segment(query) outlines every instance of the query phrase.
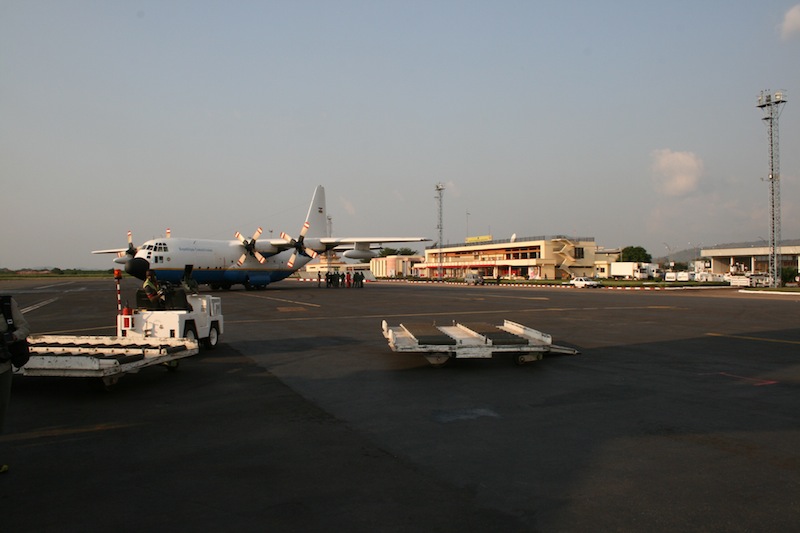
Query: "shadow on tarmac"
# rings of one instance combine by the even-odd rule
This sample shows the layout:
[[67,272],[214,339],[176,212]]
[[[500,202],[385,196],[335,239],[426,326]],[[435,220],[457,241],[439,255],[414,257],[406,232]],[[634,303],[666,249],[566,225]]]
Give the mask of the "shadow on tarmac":
[[7,434],[0,441],[10,452],[11,471],[0,478],[0,505],[3,510],[2,531],[71,531],[310,531],[314,530],[397,531],[424,528],[433,531],[482,529],[520,530],[517,519],[475,505],[472,491],[450,486],[359,436],[346,425],[300,397],[269,373],[223,345],[215,353],[185,360],[177,373],[151,368],[123,378],[110,393],[99,392],[83,379],[15,378],[14,403]]

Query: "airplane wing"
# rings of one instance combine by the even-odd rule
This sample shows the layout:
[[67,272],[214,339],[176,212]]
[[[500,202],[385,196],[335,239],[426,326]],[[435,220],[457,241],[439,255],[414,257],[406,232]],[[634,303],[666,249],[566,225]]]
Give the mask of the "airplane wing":
[[[421,237],[349,237],[345,238],[333,237],[327,238],[305,238],[306,247],[314,249],[319,252],[326,250],[338,249],[343,246],[352,245],[361,245],[365,244],[374,245],[369,247],[381,247],[385,243],[416,242],[428,242],[432,239]],[[289,239],[282,238],[274,239],[262,240],[258,241],[258,249],[263,253],[274,253],[296,247],[296,243]],[[349,246],[348,249],[353,247]]]
[[379,255],[371,250],[381,248],[383,243],[415,242],[430,241],[430,239],[419,237],[350,237],[344,238],[322,237],[311,238],[304,236],[304,229],[297,239],[284,233],[280,239],[270,239],[266,241],[259,241],[258,251],[263,255],[270,256],[291,249],[295,250],[288,262],[291,266],[295,261],[298,254],[302,254],[314,258],[319,254],[331,250],[341,251],[343,256],[352,259],[371,259]]
[[355,259],[365,259],[378,256],[370,250],[374,244],[408,242],[419,242],[431,240],[423,237],[351,237],[347,238],[327,237],[325,230],[328,224],[325,205],[325,189],[321,185],[316,187],[305,221],[300,231],[293,235],[282,231],[279,238],[259,241],[255,243],[256,237],[250,242],[262,255],[272,255],[289,250],[294,250],[288,261],[289,266],[293,265],[298,253],[313,258],[323,252],[349,246],[344,256]]
[[268,248],[273,248],[277,251],[281,251],[292,248],[293,246],[290,240],[286,239],[278,238],[274,238],[272,239],[259,241],[259,247],[264,243],[269,243],[266,245]]
[[341,245],[356,244],[374,244],[408,242],[419,242],[430,241],[431,239],[420,237],[350,237],[344,238],[333,237],[317,239],[328,248],[337,247]]
[[[370,259],[378,256],[370,250],[374,249],[381,248],[384,243],[400,243],[421,242],[430,241],[431,239],[420,237],[358,237],[336,238],[318,238],[319,243],[326,250],[347,250],[343,252],[344,257],[355,259]],[[309,246],[316,249],[313,244],[309,243]]]
[[93,254],[109,254],[113,253],[115,254],[124,253],[129,249],[127,248],[117,248],[115,249],[97,250],[90,252]]

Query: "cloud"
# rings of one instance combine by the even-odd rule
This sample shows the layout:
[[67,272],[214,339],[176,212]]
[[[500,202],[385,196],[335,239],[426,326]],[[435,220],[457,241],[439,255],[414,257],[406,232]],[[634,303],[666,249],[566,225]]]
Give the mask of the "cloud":
[[340,200],[342,208],[351,216],[356,214],[356,210],[351,200],[344,197],[340,196]]
[[461,191],[458,185],[453,180],[449,180],[444,183],[445,188],[445,192],[447,196],[457,197],[461,197]]
[[703,172],[703,161],[692,152],[674,152],[668,149],[661,149],[651,152],[652,164],[651,166],[655,188],[659,193],[669,196],[685,196],[695,191],[698,187],[699,179]]
[[782,22],[780,29],[781,33],[781,37],[783,40],[787,40],[797,35],[800,35],[800,3],[787,11]]

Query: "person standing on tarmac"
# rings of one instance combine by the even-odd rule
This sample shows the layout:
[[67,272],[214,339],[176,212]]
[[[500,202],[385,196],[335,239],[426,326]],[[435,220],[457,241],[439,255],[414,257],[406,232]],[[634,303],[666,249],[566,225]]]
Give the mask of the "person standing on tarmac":
[[[11,297],[11,303],[12,317],[4,317],[0,322],[0,335],[2,335],[3,343],[0,347],[1,352],[0,357],[0,434],[2,434],[5,417],[10,400],[12,380],[12,367],[10,354],[8,352],[6,345],[28,337],[30,330],[29,325],[20,311],[15,300]],[[0,462],[0,474],[5,473],[10,469],[7,464]],[[8,318],[12,319],[14,327],[14,332],[9,332]],[[5,445],[0,449],[5,450]]]

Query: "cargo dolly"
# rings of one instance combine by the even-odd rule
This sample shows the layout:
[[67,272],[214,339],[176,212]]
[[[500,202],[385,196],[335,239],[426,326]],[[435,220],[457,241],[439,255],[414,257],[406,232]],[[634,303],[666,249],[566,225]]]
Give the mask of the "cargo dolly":
[[151,338],[96,336],[38,335],[28,336],[30,347],[30,361],[23,367],[14,371],[25,376],[95,377],[100,379],[105,387],[112,387],[123,374],[138,372],[141,368],[158,364],[164,364],[170,369],[176,368],[179,359],[197,354],[199,350],[198,340],[185,338]]
[[529,362],[541,360],[545,353],[573,355],[579,353],[576,349],[553,344],[550,335],[509,320],[498,326],[482,322],[471,322],[461,323],[453,321],[452,325],[437,325],[433,323],[402,323],[397,327],[390,327],[384,319],[382,323],[383,335],[388,341],[390,347],[394,352],[421,353],[432,366],[442,366],[452,358],[490,358],[499,353],[510,353],[515,363],[519,365]]

